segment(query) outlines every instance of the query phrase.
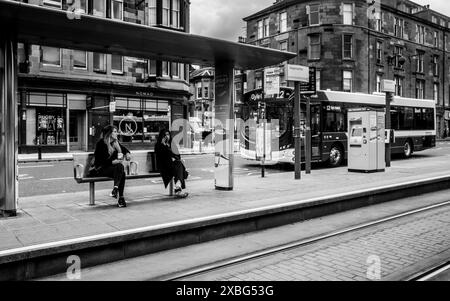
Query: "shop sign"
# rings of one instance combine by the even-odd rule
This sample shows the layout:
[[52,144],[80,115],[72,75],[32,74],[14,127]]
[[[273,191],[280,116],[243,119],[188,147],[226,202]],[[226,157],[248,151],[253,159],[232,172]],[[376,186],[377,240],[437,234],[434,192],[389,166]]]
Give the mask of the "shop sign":
[[116,102],[110,102],[109,105],[109,109],[111,113],[114,113],[116,110]]
[[138,128],[138,126],[134,118],[132,117],[127,117],[129,116],[125,117],[119,122],[119,127],[120,135],[126,136],[129,137],[133,136],[136,132]]

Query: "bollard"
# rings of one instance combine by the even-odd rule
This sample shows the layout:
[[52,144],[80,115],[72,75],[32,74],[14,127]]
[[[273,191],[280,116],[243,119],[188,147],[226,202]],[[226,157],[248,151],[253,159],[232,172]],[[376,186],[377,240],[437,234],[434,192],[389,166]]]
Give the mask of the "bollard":
[[38,152],[38,160],[42,160],[42,150],[40,142],[40,140],[41,139],[37,138]]

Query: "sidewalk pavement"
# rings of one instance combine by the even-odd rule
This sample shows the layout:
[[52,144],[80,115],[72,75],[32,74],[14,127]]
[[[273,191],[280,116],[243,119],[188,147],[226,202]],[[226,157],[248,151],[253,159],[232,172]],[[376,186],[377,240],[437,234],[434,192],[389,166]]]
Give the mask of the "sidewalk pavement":
[[301,201],[306,203],[313,198],[331,196],[344,193],[351,193],[396,184],[448,175],[450,168],[450,155],[432,156],[433,149],[410,160],[395,160],[386,172],[370,174],[349,173],[346,167],[313,170],[311,175],[302,174],[302,181],[295,181],[293,172],[271,174],[269,170],[266,178],[255,176],[235,177],[234,191],[218,191],[214,189],[214,179],[187,182],[190,195],[187,199],[178,199],[168,196],[168,191],[162,186],[153,185],[149,186],[127,187],[125,192],[128,208],[116,208],[116,201],[109,196],[110,190],[96,190],[97,206],[89,207],[88,184],[79,184],[85,186],[85,192],[19,198],[18,217],[0,219],[0,250],[7,250],[53,242],[152,226],[164,227],[165,224],[232,213],[269,206],[277,206]]

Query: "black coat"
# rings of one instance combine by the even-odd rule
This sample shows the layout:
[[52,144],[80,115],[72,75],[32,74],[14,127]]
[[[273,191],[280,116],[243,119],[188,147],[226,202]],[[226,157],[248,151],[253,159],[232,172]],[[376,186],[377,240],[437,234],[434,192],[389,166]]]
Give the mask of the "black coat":
[[[107,167],[112,166],[112,162],[117,159],[118,153],[116,149],[110,156],[108,149],[108,148],[103,139],[101,139],[97,142],[94,154],[95,159],[94,163],[96,168],[103,168]],[[128,149],[119,142],[119,146],[120,146],[123,154],[125,155],[130,152]]]
[[183,176],[185,172],[185,168],[181,161],[181,157],[179,154],[175,154],[170,147],[161,143],[157,143],[155,146],[155,150],[157,165],[158,169],[161,174],[166,189],[173,177],[176,180],[180,180],[183,186],[185,186],[184,181],[185,177]]

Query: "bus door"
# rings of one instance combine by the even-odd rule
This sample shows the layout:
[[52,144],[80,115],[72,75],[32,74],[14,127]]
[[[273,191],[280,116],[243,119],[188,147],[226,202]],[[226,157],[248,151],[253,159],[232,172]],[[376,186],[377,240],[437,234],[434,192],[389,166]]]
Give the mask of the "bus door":
[[310,115],[311,121],[311,136],[312,154],[312,158],[316,158],[320,159],[322,154],[322,144],[321,121],[321,117],[320,111],[321,107],[318,103],[317,105],[311,105],[311,111]]

